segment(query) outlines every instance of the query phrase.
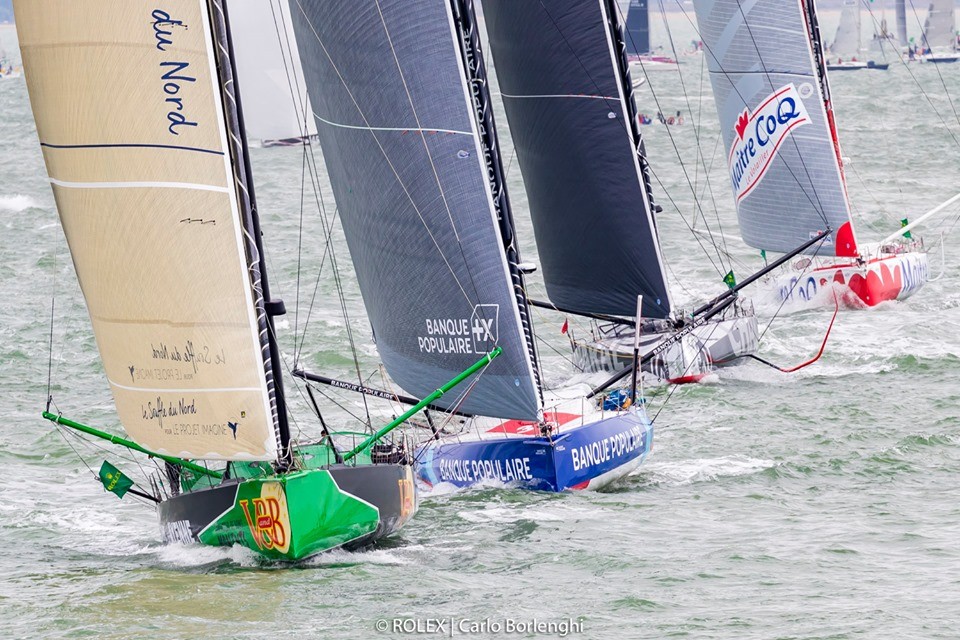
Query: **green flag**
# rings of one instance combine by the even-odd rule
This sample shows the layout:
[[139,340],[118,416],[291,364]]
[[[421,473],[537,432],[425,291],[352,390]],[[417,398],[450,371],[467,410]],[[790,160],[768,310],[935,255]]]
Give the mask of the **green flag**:
[[728,285],[728,287],[732,289],[736,287],[736,281],[733,270],[730,270],[723,278],[723,282]]
[[[903,233],[903,237],[907,238],[908,239],[912,239],[912,234],[909,230]],[[906,227],[908,224],[908,218],[905,218],[901,220],[901,228]]]
[[766,254],[765,249],[761,249],[760,255],[764,260],[766,263]]
[[104,461],[99,472],[99,477],[105,488],[109,491],[114,493],[121,499],[125,494],[135,483],[107,461]]

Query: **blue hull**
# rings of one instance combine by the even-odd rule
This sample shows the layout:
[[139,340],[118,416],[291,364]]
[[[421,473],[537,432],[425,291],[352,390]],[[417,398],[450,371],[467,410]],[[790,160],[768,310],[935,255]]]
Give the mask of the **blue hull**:
[[652,446],[653,426],[646,414],[642,410],[628,412],[579,427],[567,429],[551,440],[542,437],[530,438],[507,437],[457,443],[438,440],[423,445],[417,449],[417,477],[430,485],[448,483],[460,487],[468,487],[487,481],[497,481],[535,490],[556,491],[590,488],[591,480],[596,484],[629,472],[648,454]]

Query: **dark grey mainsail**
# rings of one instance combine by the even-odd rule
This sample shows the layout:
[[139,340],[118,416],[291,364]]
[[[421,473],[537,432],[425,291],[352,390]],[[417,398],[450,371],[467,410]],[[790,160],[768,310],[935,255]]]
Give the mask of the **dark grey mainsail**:
[[[507,260],[511,219],[507,198],[498,182],[500,171],[492,120],[478,115],[488,103],[478,58],[472,50],[477,43],[470,9],[450,0],[291,0],[293,20],[321,144],[352,258],[382,360],[392,378],[407,391],[423,396],[498,345],[505,351],[476,380],[459,411],[506,418],[539,419],[541,400],[531,335],[514,251]],[[468,73],[478,76],[479,82],[468,82]]]
[[615,5],[612,0],[484,0],[485,17],[500,86],[529,201],[545,283],[550,300],[557,306],[579,312],[635,315],[637,294],[644,295],[644,317],[663,318],[670,314],[670,301],[654,223],[642,144],[637,128]]

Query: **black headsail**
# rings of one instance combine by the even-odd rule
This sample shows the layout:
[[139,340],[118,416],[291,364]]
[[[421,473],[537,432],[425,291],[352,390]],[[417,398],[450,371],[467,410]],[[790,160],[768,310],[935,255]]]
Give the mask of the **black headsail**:
[[[540,419],[542,405],[535,353],[517,260],[509,204],[503,186],[496,135],[489,104],[471,2],[459,0],[292,0],[292,16],[325,160],[363,297],[382,361],[393,379],[408,392],[423,397],[497,345],[504,353],[476,378],[459,410],[474,414],[509,418]],[[444,397],[437,403],[452,408],[457,399]]]
[[580,312],[634,315],[638,293],[644,295],[644,317],[668,317],[671,306],[653,215],[648,172],[637,124],[618,13],[614,0],[485,0],[485,15],[499,83],[527,192],[548,296],[555,305]]

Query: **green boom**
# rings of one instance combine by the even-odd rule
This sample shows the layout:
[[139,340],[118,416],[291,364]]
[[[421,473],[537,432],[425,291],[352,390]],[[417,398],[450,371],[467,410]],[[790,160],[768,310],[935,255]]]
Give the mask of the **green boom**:
[[[502,349],[498,346],[491,352],[449,381],[402,415],[378,431],[358,446],[342,456],[344,461],[351,459],[359,453],[379,440],[419,411],[439,398],[445,393],[485,366],[502,353]],[[185,460],[151,451],[130,440],[93,428],[44,410],[42,417],[54,423],[66,426],[153,457],[161,459],[198,473],[216,478],[222,478],[223,474]]]
[[143,453],[149,456],[161,459],[198,473],[222,479],[222,473],[210,470],[204,467],[182,459],[157,453],[149,450],[132,441],[116,436],[48,412],[44,410],[42,417],[55,423],[60,424],[106,440],[113,444],[117,444]]
[[498,346],[491,352],[454,378],[422,400],[413,407],[389,424],[382,428],[361,444],[343,456],[344,461],[351,459],[360,452],[373,444],[426,406],[432,403],[448,391],[485,366],[502,353],[502,348]]

